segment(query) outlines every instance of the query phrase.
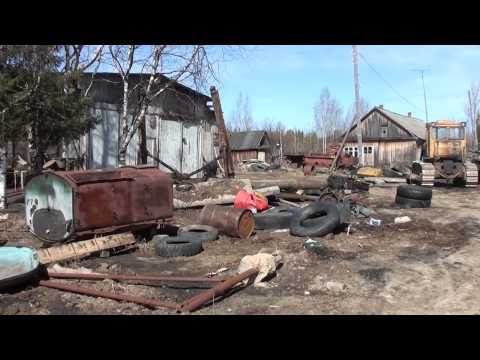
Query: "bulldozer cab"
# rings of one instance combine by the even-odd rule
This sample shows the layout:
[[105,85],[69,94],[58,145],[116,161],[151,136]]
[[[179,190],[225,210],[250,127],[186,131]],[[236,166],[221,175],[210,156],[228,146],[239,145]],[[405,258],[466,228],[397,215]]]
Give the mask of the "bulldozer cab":
[[464,161],[466,153],[466,130],[465,132],[466,122],[457,122],[446,120],[442,120],[427,124],[426,155],[427,158],[437,160],[447,160]]

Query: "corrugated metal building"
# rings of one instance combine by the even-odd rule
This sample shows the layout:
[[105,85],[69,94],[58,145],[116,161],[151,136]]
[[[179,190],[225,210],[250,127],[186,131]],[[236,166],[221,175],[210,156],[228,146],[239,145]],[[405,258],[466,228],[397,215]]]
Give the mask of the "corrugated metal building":
[[267,132],[263,130],[258,131],[254,131],[234,132],[230,134],[229,142],[234,162],[239,162],[243,160],[255,159],[269,163],[272,161],[272,146]]
[[[422,147],[425,142],[426,132],[426,123],[422,120],[412,117],[410,113],[403,115],[384,109],[382,105],[375,107],[362,117],[361,122],[364,157],[365,165],[378,167],[389,166],[393,163],[400,163],[409,164],[414,161],[420,159],[421,155]],[[356,135],[356,124],[352,130],[344,146],[344,151],[358,157],[358,151]]]
[[[157,158],[183,173],[189,173],[199,168],[209,161],[214,160],[214,138],[217,133],[214,114],[207,104],[212,98],[178,83],[174,83],[149,106],[146,117],[146,135],[148,151]],[[80,153],[85,154],[86,168],[113,168],[118,166],[119,139],[122,93],[122,83],[118,74],[110,73],[97,73],[90,93],[95,102],[93,111],[101,119],[98,125],[80,140]],[[139,130],[129,144],[127,154],[127,165],[138,165],[139,135]],[[141,80],[142,74],[131,74],[132,85]],[[149,157],[149,164],[158,165],[162,170],[169,171],[155,160]],[[76,151],[69,145],[67,157],[76,157]],[[87,80],[92,74],[85,74]],[[201,177],[202,172],[194,176]]]

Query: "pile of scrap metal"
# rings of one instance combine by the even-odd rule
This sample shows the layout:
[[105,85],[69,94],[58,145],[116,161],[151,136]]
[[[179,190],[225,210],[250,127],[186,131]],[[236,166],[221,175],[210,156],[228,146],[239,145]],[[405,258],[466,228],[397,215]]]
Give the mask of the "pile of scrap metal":
[[[327,154],[311,154],[303,156],[303,170],[305,175],[313,175],[317,172],[327,172],[331,167],[336,158],[336,156],[340,149],[340,145],[331,145],[328,150]],[[345,152],[340,152],[336,165],[337,168],[349,169],[353,169],[358,166],[358,158],[355,157]]]
[[348,224],[352,217],[369,216],[372,211],[361,205],[361,193],[368,192],[370,185],[351,176],[332,174],[327,178],[327,184],[316,189],[299,190],[293,193],[284,191],[268,198],[269,202],[273,207],[263,212],[254,215],[256,229],[262,230],[267,229],[290,229],[290,233],[295,236],[308,237],[319,237],[330,233],[343,225]]
[[[252,279],[259,274],[259,270],[255,268],[242,269],[239,273],[229,277],[223,278],[144,275],[128,275],[106,274],[74,271],[68,272],[53,271],[47,268],[45,263],[40,261],[36,250],[24,247],[5,247],[0,249],[0,292],[9,291],[13,289],[20,289],[28,285],[40,286],[78,294],[134,303],[142,305],[152,309],[161,308],[169,309],[179,313],[192,312],[213,301],[220,296],[225,296],[235,288],[248,286],[252,281],[244,281]],[[186,289],[188,284],[194,284],[197,288],[199,283],[210,288],[180,303],[166,302],[118,293],[102,291],[63,282],[53,281],[51,279],[76,280],[85,280],[96,281],[108,279],[115,281],[130,281],[142,285],[152,285],[152,283],[169,284],[182,284]]]
[[242,160],[238,165],[240,171],[245,172],[258,172],[271,170],[280,168],[279,167],[279,166],[274,164],[270,164],[256,159],[251,159],[247,160]]

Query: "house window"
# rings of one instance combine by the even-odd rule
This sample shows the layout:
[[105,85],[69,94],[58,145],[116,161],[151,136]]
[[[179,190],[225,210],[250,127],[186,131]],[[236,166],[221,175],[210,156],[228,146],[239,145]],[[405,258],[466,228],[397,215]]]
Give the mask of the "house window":
[[388,127],[386,126],[381,126],[381,137],[386,137],[388,134]]
[[372,154],[372,148],[370,145],[368,148],[368,154]]
[[358,147],[345,147],[344,152],[349,155],[356,157],[358,157]]

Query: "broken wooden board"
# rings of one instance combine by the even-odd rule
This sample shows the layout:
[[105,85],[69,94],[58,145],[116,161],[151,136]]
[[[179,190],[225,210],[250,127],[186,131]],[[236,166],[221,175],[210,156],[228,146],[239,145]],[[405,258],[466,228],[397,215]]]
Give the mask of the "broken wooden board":
[[131,233],[127,233],[123,234],[113,235],[78,242],[37,250],[39,261],[42,264],[48,264],[56,262],[79,259],[100,251],[112,249],[120,247],[128,247],[136,245],[136,241],[134,237]]
[[216,205],[233,204],[235,197],[240,190],[244,190],[250,192],[252,191],[252,186],[250,180],[246,179],[226,179],[212,179],[206,182],[198,183],[194,184],[193,190],[187,191],[177,191],[174,186],[173,197],[173,204],[175,209],[198,207],[209,205]]

